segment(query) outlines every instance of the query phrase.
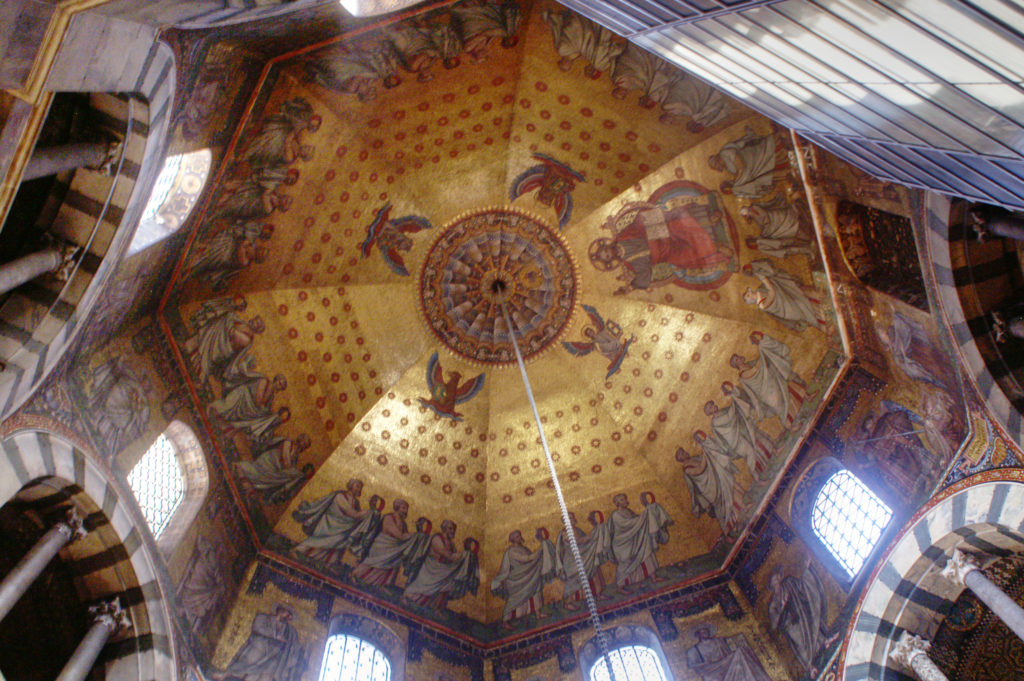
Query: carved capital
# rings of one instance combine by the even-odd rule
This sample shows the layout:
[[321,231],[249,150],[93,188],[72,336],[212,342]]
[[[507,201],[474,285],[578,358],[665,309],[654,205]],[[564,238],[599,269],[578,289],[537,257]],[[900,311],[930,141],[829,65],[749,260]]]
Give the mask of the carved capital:
[[76,264],[76,257],[80,250],[77,245],[66,243],[62,243],[60,247],[61,249],[62,261],[54,275],[59,281],[67,281],[74,271]]
[[61,259],[59,264],[53,270],[53,276],[59,281],[66,282],[74,271],[77,261],[76,257],[82,249],[79,246],[73,243],[67,241],[51,233],[44,234],[44,241],[49,247],[58,251]]
[[119,598],[115,598],[109,601],[102,602],[89,608],[89,613],[95,624],[101,624],[107,627],[113,635],[130,627],[132,623],[127,611],[120,606]]
[[123,145],[120,140],[113,140],[108,143],[106,155],[102,162],[93,169],[108,176],[113,176],[116,168],[117,162],[121,154],[121,150]]
[[911,634],[907,631],[903,631],[899,639],[890,650],[889,654],[889,658],[893,661],[909,669],[915,669],[912,665],[912,659],[920,655],[926,655],[930,648],[930,642],[919,636]]
[[978,563],[971,557],[958,549],[954,549],[953,553],[940,573],[943,577],[951,580],[955,583],[964,586],[966,577],[968,573],[976,570],[980,570]]
[[83,538],[87,535],[87,530],[85,529],[83,520],[76,509],[73,507],[67,509],[64,520],[58,523],[56,527],[60,532],[66,536],[69,542]]

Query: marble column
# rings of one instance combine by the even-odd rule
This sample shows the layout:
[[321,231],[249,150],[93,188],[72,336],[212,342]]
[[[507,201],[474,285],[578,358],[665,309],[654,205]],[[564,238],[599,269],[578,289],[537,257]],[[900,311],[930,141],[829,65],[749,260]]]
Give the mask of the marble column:
[[70,658],[57,678],[57,681],[84,681],[106,643],[113,634],[131,626],[131,621],[126,611],[120,607],[119,600],[115,599],[92,607],[88,610],[93,619],[93,624]]
[[57,272],[59,278],[63,270],[73,262],[73,257],[78,251],[77,247],[61,245],[56,245],[22,257],[7,263],[0,265],[0,294],[6,293],[29,281],[41,275],[52,272]]
[[82,524],[82,520],[74,509],[69,509],[65,520],[58,523],[43,536],[0,583],[0,621],[4,618],[59,551],[63,547],[73,540],[85,536],[86,532]]
[[896,663],[913,670],[921,681],[950,681],[930,658],[927,654],[930,648],[930,643],[919,636],[913,635],[904,630],[899,639],[889,652],[889,658]]
[[999,587],[985,576],[977,562],[972,558],[958,549],[954,549],[953,553],[941,573],[945,577],[969,589],[1005,624],[1020,638],[1024,641],[1024,609]]
[[37,148],[28,162],[22,176],[22,181],[28,181],[83,167],[101,168],[110,156],[111,145],[105,142],[93,142],[91,143],[79,143],[53,147]]

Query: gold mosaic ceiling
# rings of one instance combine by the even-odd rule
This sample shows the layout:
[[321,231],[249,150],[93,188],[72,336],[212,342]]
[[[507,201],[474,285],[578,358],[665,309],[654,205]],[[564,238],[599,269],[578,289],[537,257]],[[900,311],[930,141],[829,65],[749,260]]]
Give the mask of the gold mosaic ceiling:
[[[558,570],[538,564],[543,596],[519,604],[502,568],[511,532],[526,538],[509,555],[525,559],[550,543],[557,554],[560,524],[537,433],[494,298],[493,280],[505,281],[536,398],[570,507],[594,541],[623,518],[651,523],[651,543],[627,577],[624,539],[596,554],[604,608],[718,570],[771,487],[836,373],[841,350],[801,185],[790,170],[788,132],[551,2],[453,3],[289,55],[274,62],[247,114],[179,271],[164,314],[182,366],[261,547],[278,559],[475,641],[492,642],[580,614]],[[419,526],[433,551],[450,545],[436,537],[446,519],[456,523],[449,565],[457,559],[464,578],[417,599],[408,568],[367,581],[362,563],[397,499],[408,501],[408,534]],[[630,510],[613,515],[620,492]]]

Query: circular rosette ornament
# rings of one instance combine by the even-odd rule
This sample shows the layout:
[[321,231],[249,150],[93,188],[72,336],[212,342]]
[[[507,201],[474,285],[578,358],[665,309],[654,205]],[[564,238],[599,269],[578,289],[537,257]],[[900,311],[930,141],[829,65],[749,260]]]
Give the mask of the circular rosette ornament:
[[445,228],[426,254],[420,278],[421,307],[427,324],[441,342],[459,356],[481,364],[506,365],[516,361],[500,305],[503,297],[515,328],[520,349],[526,359],[537,355],[557,340],[571,320],[577,297],[578,282],[576,267],[570,252],[560,236],[541,219],[512,208],[494,208],[474,212],[458,217]]

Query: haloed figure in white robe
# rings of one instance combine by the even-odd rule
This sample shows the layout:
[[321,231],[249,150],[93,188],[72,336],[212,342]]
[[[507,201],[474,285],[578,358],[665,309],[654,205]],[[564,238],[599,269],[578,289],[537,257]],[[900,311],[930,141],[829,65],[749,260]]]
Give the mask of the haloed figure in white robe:
[[403,499],[396,499],[393,503],[393,512],[384,516],[378,532],[370,541],[368,550],[365,556],[353,570],[353,576],[365,584],[381,586],[394,586],[400,570],[409,555],[426,547],[429,540],[429,536],[420,531],[410,532],[406,520],[410,505]]
[[[601,565],[612,559],[610,528],[608,524],[598,520],[600,513],[593,510],[588,518],[593,527],[589,534],[584,533],[577,525],[575,513],[568,513],[582,560],[584,572],[594,596],[599,597],[605,585],[600,569]],[[564,581],[563,604],[569,610],[579,609],[579,602],[584,600],[583,582],[571,551],[570,544],[564,528],[556,539],[556,571],[559,578]]]
[[308,538],[293,548],[293,552],[324,564],[340,564],[347,549],[357,544],[380,517],[377,509],[361,509],[359,500],[363,487],[362,480],[354,479],[348,482],[345,490],[338,490],[315,501],[303,501],[293,513],[293,518],[300,523]]
[[741,385],[755,398],[756,416],[759,421],[775,416],[779,418],[784,428],[792,430],[801,425],[798,416],[804,401],[809,397],[804,381],[794,372],[789,348],[785,343],[756,331],[751,334],[751,341],[758,349],[758,360],[748,362],[742,355],[734,354],[730,359],[730,366],[738,370]]
[[748,418],[740,405],[733,403],[721,409],[712,399],[705,404],[704,413],[710,417],[712,433],[715,439],[722,443],[730,458],[741,458],[745,460],[750,474],[760,481],[774,449],[770,436],[757,426],[756,422]]
[[307,479],[306,471],[298,469],[298,456],[310,446],[311,441],[308,435],[304,433],[293,439],[278,436],[265,443],[256,453],[252,461],[241,461],[236,463],[236,468],[253,489],[263,494],[268,503],[279,503],[289,498]]
[[740,215],[748,221],[759,226],[760,232],[758,237],[751,236],[746,239],[747,247],[764,254],[778,258],[784,258],[799,253],[813,258],[814,251],[812,245],[813,231],[807,211],[802,204],[791,203],[785,196],[780,194],[767,202],[754,203],[740,208]]
[[499,572],[492,581],[491,589],[494,594],[506,600],[502,618],[505,624],[535,612],[538,617],[547,617],[541,610],[543,603],[543,587],[555,577],[556,562],[554,545],[547,537],[547,533],[541,527],[536,534],[541,546],[535,551],[529,550],[525,545],[521,532],[517,530],[512,532],[509,537],[510,546],[506,550],[503,556]]
[[660,581],[656,574],[659,565],[655,554],[660,545],[668,542],[667,526],[673,522],[662,506],[653,500],[653,496],[648,492],[643,495],[645,503],[644,509],[638,514],[630,509],[626,494],[617,494],[612,500],[617,509],[610,515],[612,554],[617,565],[616,582],[621,590],[629,590],[630,586],[647,580]]
[[725,193],[731,193],[740,198],[759,199],[770,193],[778,180],[788,172],[788,160],[782,152],[783,148],[781,140],[774,132],[759,136],[749,125],[743,136],[724,144],[719,153],[711,156],[708,163],[713,170],[733,174],[733,179],[721,183],[720,188]]
[[213,675],[219,681],[298,681],[304,668],[303,649],[295,627],[290,623],[294,615],[290,607],[278,603],[274,613],[257,613],[252,622],[250,635],[222,674]]
[[435,610],[445,610],[449,601],[458,599],[467,594],[476,594],[479,584],[478,541],[468,536],[463,543],[463,550],[457,550],[454,540],[457,525],[450,520],[443,520],[440,532],[431,537],[427,551],[418,553],[408,561],[407,572],[409,579],[403,594],[404,598],[418,605]]
[[700,448],[700,453],[691,456],[684,448],[679,448],[676,453],[676,460],[682,464],[686,482],[691,498],[691,509],[695,517],[700,517],[705,514],[717,520],[723,532],[727,535],[735,530],[744,509],[742,497],[742,489],[736,485],[735,478],[737,471],[722,443],[713,436],[709,438],[703,431],[696,431],[693,436],[695,442]]
[[822,314],[820,298],[815,294],[810,296],[806,288],[791,274],[774,266],[770,261],[763,259],[754,261],[743,268],[746,274],[757,278],[761,284],[755,289],[747,287],[743,295],[744,302],[754,306],[777,319],[786,326],[796,331],[802,331],[808,327],[825,330],[826,324]]

